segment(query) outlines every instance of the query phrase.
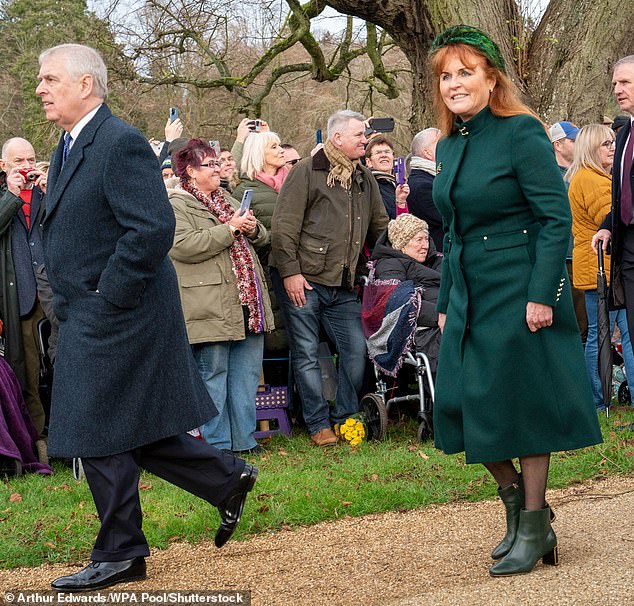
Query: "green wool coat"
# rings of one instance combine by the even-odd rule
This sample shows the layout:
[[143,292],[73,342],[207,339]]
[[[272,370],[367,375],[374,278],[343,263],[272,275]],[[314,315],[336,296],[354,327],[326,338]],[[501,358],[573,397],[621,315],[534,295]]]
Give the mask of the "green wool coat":
[[[467,463],[499,461],[515,457],[578,448],[602,442],[586,370],[564,262],[572,221],[565,189],[552,148],[541,122],[527,115],[498,119],[486,108],[437,145],[438,174],[433,185],[433,197],[445,224],[444,254],[438,310],[447,315],[439,356],[434,413],[435,445],[446,453],[465,451]],[[530,301],[553,306],[553,324],[532,334],[526,325],[526,305]]]

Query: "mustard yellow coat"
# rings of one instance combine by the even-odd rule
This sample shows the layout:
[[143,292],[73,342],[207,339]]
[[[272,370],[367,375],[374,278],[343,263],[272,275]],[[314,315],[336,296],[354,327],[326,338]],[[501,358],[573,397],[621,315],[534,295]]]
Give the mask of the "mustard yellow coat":
[[[575,174],[571,180],[568,193],[572,216],[572,231],[574,238],[574,246],[572,255],[573,271],[573,282],[575,287],[582,290],[595,290],[597,286],[597,256],[591,248],[591,239],[598,230],[602,222],[610,210],[611,204],[611,176],[593,169],[582,168]],[[610,265],[609,256],[605,257],[606,274],[609,281],[609,269]]]

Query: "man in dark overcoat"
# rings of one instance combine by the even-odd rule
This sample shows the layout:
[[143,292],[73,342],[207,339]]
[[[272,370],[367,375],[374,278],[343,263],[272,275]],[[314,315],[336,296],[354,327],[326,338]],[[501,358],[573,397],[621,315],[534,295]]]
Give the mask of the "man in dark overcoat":
[[612,204],[610,212],[593,238],[592,245],[596,252],[598,240],[602,240],[605,248],[612,239],[611,267],[610,302],[614,308],[626,308],[629,331],[634,331],[634,224],[632,198],[634,190],[634,166],[632,161],[634,144],[634,54],[618,60],[614,67],[612,83],[616,100],[621,110],[628,113],[631,118],[617,133],[612,176]]
[[230,538],[240,518],[247,494],[256,481],[257,469],[186,434],[217,414],[197,371],[188,344],[174,269],[167,256],[173,241],[175,222],[155,155],[140,132],[113,116],[104,102],[107,92],[107,72],[101,56],[93,49],[78,45],[62,45],[41,53],[38,91],[47,117],[64,131],[51,161],[43,233],[46,266],[54,297],[53,306],[60,325],[49,431],[49,454],[59,457],[80,457],[102,523],[88,566],[75,574],[55,580],[52,588],[62,591],[94,590],[125,581],[145,578],[145,558],[150,553],[142,530],[138,486],[140,468],[144,468],[215,505],[221,513],[221,525],[214,540],[219,548]]

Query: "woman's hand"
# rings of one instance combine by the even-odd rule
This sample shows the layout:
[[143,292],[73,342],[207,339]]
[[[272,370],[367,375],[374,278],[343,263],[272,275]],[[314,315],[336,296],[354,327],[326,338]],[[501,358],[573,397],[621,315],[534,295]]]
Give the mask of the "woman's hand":
[[251,210],[247,210],[243,215],[240,215],[240,211],[238,209],[234,214],[229,222],[229,225],[240,230],[246,237],[251,237],[255,235],[257,231],[257,222]]
[[409,184],[405,183],[396,187],[396,205],[403,209],[407,203],[407,198],[410,192]]
[[244,142],[247,136],[251,133],[251,129],[249,127],[249,123],[251,122],[251,118],[244,118],[240,123],[237,128],[236,141],[241,143],[245,143]]
[[550,306],[533,302],[528,302],[526,308],[526,322],[530,331],[535,332],[544,327],[552,325],[553,317],[553,308]]
[[444,328],[446,320],[446,314],[438,312],[438,325],[442,333],[444,332]]

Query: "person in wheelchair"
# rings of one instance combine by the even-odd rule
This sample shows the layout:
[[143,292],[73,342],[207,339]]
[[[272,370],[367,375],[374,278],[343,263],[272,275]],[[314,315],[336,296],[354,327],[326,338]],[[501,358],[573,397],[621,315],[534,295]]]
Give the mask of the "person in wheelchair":
[[417,314],[417,327],[414,338],[414,344],[417,351],[424,351],[429,357],[433,372],[435,372],[438,351],[440,343],[440,331],[438,327],[438,314],[436,306],[440,284],[440,272],[443,258],[442,254],[437,252],[433,241],[429,236],[428,224],[423,220],[411,214],[405,213],[390,221],[386,232],[379,237],[371,258],[374,263],[374,279],[382,281],[394,280],[399,282],[412,281],[413,287],[419,289],[421,296]]

